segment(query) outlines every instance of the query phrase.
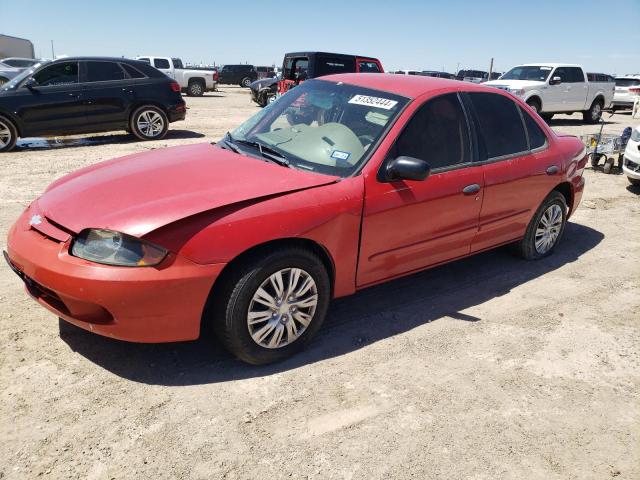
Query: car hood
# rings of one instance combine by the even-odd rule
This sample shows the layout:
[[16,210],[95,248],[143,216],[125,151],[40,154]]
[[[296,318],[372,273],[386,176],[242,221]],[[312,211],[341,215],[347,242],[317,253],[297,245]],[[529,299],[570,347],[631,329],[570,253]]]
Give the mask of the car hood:
[[197,144],[187,146],[159,149],[104,162],[72,173],[54,182],[38,200],[35,208],[46,218],[75,233],[87,228],[105,228],[137,236],[142,236],[165,225],[196,214],[236,203],[334,183],[339,178],[291,169],[235,153],[210,144]]
[[276,78],[263,78],[265,79],[260,79],[253,82],[248,86],[252,90],[258,91],[263,88],[269,87],[273,85],[278,83],[278,79]]
[[493,81],[483,83],[486,86],[491,86],[499,88],[502,87],[507,87],[517,89],[537,87],[546,83],[544,82],[528,80],[495,80]]

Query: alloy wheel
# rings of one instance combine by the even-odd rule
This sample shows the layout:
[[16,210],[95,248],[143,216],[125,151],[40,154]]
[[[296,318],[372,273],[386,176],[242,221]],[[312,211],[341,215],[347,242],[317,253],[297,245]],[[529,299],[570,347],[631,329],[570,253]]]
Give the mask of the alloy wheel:
[[0,121],[0,150],[8,145],[9,145],[12,139],[12,134],[10,129],[9,126],[4,123],[5,122]]
[[592,108],[592,119],[595,121],[599,120],[601,116],[602,110],[600,103],[595,103],[593,107]]
[[536,229],[535,238],[535,247],[537,252],[542,255],[548,252],[555,244],[561,232],[563,220],[563,215],[561,207],[554,203],[545,210]]
[[158,112],[151,110],[145,110],[139,114],[136,123],[139,131],[145,136],[151,138],[158,136],[164,130],[164,121],[162,117]]
[[292,343],[301,336],[310,324],[314,316],[318,303],[318,292],[316,283],[309,273],[299,268],[285,268],[274,273],[267,278],[255,292],[249,305],[247,316],[247,324],[250,335],[255,342],[262,347],[270,349],[280,348]]
[[199,96],[201,93],[202,95],[202,87],[199,83],[195,83],[190,87],[191,89],[191,93],[196,96]]

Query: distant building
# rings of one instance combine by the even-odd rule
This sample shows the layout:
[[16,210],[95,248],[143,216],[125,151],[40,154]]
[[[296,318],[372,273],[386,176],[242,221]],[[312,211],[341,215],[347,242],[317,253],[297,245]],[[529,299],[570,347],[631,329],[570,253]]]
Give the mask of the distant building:
[[35,58],[33,43],[29,40],[7,35],[0,34],[0,58],[12,57],[31,58]]

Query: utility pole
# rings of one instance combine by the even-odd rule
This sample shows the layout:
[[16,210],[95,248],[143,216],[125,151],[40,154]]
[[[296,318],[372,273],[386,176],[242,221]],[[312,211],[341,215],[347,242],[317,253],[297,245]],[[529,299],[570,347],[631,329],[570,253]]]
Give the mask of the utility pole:
[[489,71],[488,76],[488,81],[491,81],[492,72],[493,70],[494,59],[492,56],[490,63]]
[[456,70],[455,74],[457,74],[459,71],[460,64],[458,61]]
[[55,60],[54,45],[54,43],[52,39],[51,41],[51,46],[52,56],[52,60]]

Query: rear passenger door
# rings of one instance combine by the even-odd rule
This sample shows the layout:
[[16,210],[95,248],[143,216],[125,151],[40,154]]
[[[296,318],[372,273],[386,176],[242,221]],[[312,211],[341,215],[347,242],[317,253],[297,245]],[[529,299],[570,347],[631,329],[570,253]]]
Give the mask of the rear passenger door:
[[480,215],[478,232],[473,241],[470,251],[475,252],[516,240],[524,236],[527,225],[541,202],[557,183],[560,161],[549,148],[549,140],[538,122],[508,96],[495,93],[467,93],[465,99],[472,116],[479,150],[478,161],[482,166],[484,182],[484,194]]
[[134,97],[134,80],[130,78],[119,62],[107,61],[87,61],[82,63],[81,75],[85,89],[85,99],[87,123],[90,128],[103,126],[106,128],[110,126],[124,126],[127,122],[128,109]]

